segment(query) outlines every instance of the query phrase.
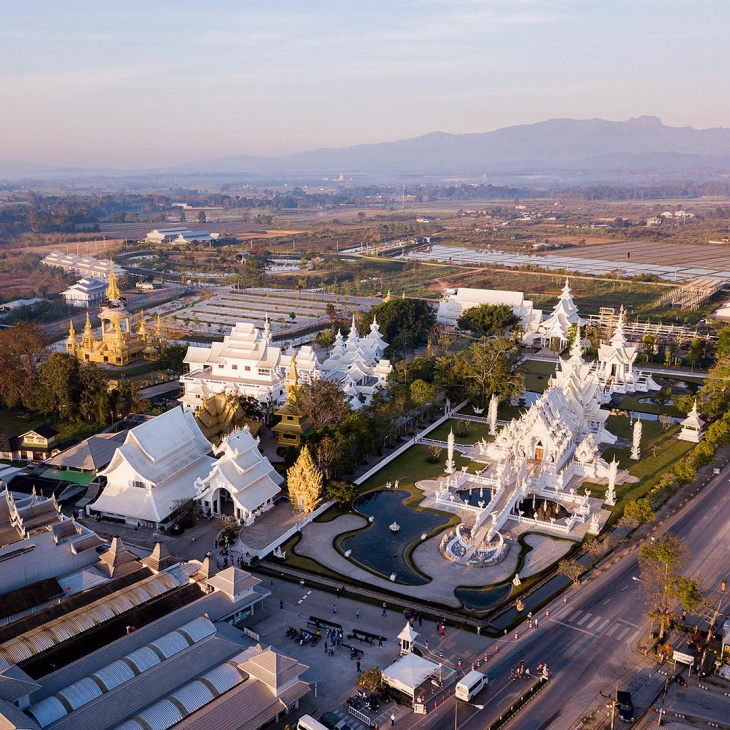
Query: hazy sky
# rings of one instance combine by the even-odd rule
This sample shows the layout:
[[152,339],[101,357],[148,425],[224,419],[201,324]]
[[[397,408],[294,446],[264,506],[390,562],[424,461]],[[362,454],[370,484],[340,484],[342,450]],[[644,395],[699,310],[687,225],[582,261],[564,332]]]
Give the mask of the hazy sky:
[[729,67],[726,36],[730,25],[729,0],[312,0],[4,0],[0,17],[0,159],[48,163],[137,167],[240,154],[275,155],[319,147],[394,140],[434,131],[475,132],[558,117],[623,119],[644,114],[660,115],[667,125],[730,126]]

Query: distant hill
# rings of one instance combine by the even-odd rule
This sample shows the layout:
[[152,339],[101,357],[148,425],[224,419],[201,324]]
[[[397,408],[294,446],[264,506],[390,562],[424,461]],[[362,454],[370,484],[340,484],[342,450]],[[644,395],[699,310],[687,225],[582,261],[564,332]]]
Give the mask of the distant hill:
[[663,172],[717,169],[730,170],[730,128],[698,129],[665,126],[658,117],[644,116],[624,121],[555,119],[533,124],[512,126],[485,133],[453,134],[438,132],[394,142],[370,144],[338,149],[325,148],[276,158],[262,158],[245,155],[193,162],[171,168],[177,172],[219,172],[261,174],[367,173],[372,174],[473,175],[486,173],[519,174],[545,172],[612,169]]

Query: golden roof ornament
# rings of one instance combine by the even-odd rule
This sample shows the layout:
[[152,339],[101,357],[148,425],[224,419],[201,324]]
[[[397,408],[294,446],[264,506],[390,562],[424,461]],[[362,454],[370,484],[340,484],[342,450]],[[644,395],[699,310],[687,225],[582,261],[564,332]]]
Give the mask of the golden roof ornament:
[[113,301],[121,300],[121,295],[114,272],[114,265],[112,260],[110,260],[110,268],[108,284],[106,292],[106,296],[108,300]]

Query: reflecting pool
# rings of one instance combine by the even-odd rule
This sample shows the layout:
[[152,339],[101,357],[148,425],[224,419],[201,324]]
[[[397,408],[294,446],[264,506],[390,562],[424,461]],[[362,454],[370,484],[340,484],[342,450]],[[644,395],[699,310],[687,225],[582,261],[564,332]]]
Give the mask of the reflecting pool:
[[[396,581],[410,585],[421,585],[429,582],[413,571],[406,562],[405,553],[408,546],[415,542],[420,542],[422,533],[428,533],[437,526],[446,524],[449,520],[448,516],[418,511],[404,505],[402,501],[409,496],[409,492],[402,490],[379,490],[359,497],[352,502],[354,509],[367,517],[374,516],[374,521],[363,531],[347,537],[341,540],[340,546],[343,551],[351,550],[351,559],[389,579],[391,573],[396,573]],[[394,534],[389,527],[395,521],[401,528]]]

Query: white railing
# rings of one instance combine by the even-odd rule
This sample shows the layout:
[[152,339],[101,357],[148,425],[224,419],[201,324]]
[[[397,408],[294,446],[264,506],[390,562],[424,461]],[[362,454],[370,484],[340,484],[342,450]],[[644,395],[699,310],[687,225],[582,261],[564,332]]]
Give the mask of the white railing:
[[[322,504],[312,512],[305,515],[291,528],[274,539],[270,544],[263,548],[256,550],[253,554],[260,559],[263,558],[292,537],[304,527],[334,504],[331,500]],[[235,545],[230,552],[238,552]],[[247,552],[251,553],[250,548]]]
[[567,524],[561,524],[548,522],[514,514],[510,514],[510,518],[522,523],[535,525],[549,529],[553,529],[567,533],[572,529],[572,520]]

